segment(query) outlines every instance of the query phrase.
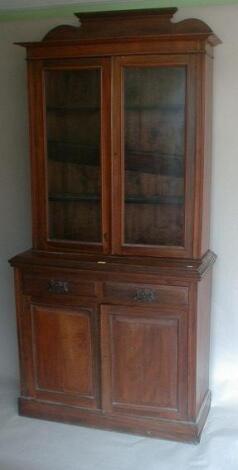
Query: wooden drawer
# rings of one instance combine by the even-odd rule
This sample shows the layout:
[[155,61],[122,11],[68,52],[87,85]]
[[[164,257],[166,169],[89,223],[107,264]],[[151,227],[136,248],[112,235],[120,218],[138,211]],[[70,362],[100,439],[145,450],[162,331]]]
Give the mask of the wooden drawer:
[[105,283],[103,291],[107,301],[116,302],[132,302],[136,304],[149,304],[188,305],[188,287],[181,286],[161,285],[142,284],[110,283]]
[[50,272],[42,273],[23,273],[23,293],[27,295],[64,295],[72,295],[90,297],[96,297],[96,287],[94,281],[85,281],[73,274],[71,275],[67,273],[48,273]]

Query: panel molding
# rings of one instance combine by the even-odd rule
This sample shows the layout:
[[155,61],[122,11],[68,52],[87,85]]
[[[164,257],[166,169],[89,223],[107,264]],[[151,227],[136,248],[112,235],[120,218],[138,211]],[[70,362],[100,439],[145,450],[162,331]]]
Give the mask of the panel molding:
[[[187,411],[182,404],[182,398],[186,394],[187,386],[184,376],[184,372],[187,367],[186,362],[187,326],[186,313],[182,308],[176,311],[166,310],[156,307],[114,306],[103,304],[101,307],[102,361],[103,365],[102,372],[102,397],[103,401],[102,406],[104,411],[112,415],[122,414],[153,417],[153,416],[176,419],[180,419],[186,415]],[[176,334],[176,356],[175,360],[176,378],[176,397],[171,397],[172,403],[163,403],[164,398],[163,385],[156,403],[142,403],[130,400],[131,390],[127,391],[128,398],[125,400],[116,397],[115,378],[115,374],[117,369],[116,364],[119,355],[115,353],[116,342],[118,338],[116,338],[116,330],[119,335],[119,350],[123,350],[116,323],[130,323],[142,326],[152,326],[156,324],[155,328],[161,328],[161,340],[163,343],[163,328],[167,328],[172,327],[174,331],[170,334]],[[166,375],[163,366],[161,370],[161,380],[166,380]],[[119,363],[119,379],[117,376],[117,383],[121,385],[120,374],[121,372]],[[129,346],[124,344],[129,355],[130,355],[130,350]],[[141,341],[146,335],[146,330],[142,333]],[[137,347],[137,358],[138,356],[138,344],[135,342],[135,350]],[[179,348],[182,343],[184,345],[184,349]],[[165,353],[161,353],[161,357],[165,357]],[[132,358],[133,368],[136,367]],[[123,362],[127,362],[126,355]],[[122,330],[121,338],[124,338]],[[161,343],[162,348],[166,346]],[[126,381],[128,384],[128,377]]]
[[[178,396],[179,362],[178,348],[179,340],[179,319],[176,315],[166,318],[163,314],[156,316],[141,317],[136,314],[132,316],[126,314],[126,307],[125,310],[125,314],[121,315],[112,315],[110,319],[111,345],[110,343],[112,354],[112,405],[118,409],[121,408],[131,409],[144,412],[158,413],[158,406],[161,411],[166,411],[168,410],[178,412]],[[129,325],[150,326],[158,329],[162,332],[163,327],[168,328],[175,328],[177,340],[176,347],[176,354],[174,359],[176,371],[176,375],[175,398],[176,403],[164,406],[158,404],[156,405],[151,402],[139,403],[132,401],[116,399],[116,388],[115,386],[116,378],[114,373],[116,368],[113,363],[116,359],[115,349],[113,345],[114,336],[113,331],[113,326],[116,327],[115,323],[128,323],[128,331],[129,329]],[[167,357],[166,354],[161,354],[161,357]]]
[[[95,408],[97,400],[95,382],[95,346],[93,337],[94,309],[89,307],[80,307],[76,308],[68,306],[56,307],[41,303],[37,303],[29,300],[29,308],[31,327],[31,335],[32,365],[34,396],[39,399],[61,403],[66,402],[77,405],[82,404],[82,406],[86,405]],[[46,319],[51,315],[60,317],[58,325],[60,329],[58,333],[61,336],[63,329],[61,332],[60,324],[64,318],[69,317],[83,318],[87,321],[75,332],[75,339],[84,333],[82,329],[86,327],[85,333],[90,337],[90,341],[86,341],[89,345],[90,352],[89,356],[92,360],[87,363],[89,377],[88,390],[78,390],[70,389],[66,386],[59,390],[56,385],[52,386],[42,383],[39,375],[40,371],[40,358],[38,355],[39,347],[37,350],[37,322],[38,320],[38,330],[41,326],[42,320],[39,316],[45,315]],[[64,334],[67,342],[67,328]],[[60,355],[60,349],[54,352]],[[64,375],[63,368],[59,373]],[[59,344],[64,348],[64,346],[60,340]],[[82,341],[84,344],[85,340],[82,336]],[[41,337],[39,336],[38,340],[41,341]],[[48,341],[51,339],[49,335]],[[65,338],[61,337],[61,341]],[[67,379],[67,371],[66,373],[66,381]],[[73,351],[69,354],[74,354]],[[57,338],[57,331],[55,334]],[[38,333],[40,336],[40,330]]]

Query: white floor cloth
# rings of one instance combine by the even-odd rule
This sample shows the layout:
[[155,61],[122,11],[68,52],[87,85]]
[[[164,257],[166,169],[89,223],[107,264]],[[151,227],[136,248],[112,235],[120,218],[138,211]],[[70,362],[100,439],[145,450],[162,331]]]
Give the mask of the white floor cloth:
[[141,437],[120,433],[97,430],[78,426],[61,424],[21,417],[17,416],[16,399],[16,391],[0,385],[0,470],[189,470],[238,470],[238,409],[213,407],[211,411],[201,441],[199,445],[177,443],[163,440]]

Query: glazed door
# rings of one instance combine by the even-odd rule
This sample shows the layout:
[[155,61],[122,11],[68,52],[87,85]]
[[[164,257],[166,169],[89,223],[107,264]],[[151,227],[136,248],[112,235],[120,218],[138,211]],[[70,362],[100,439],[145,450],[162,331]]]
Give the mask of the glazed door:
[[98,407],[98,393],[97,340],[97,331],[96,308],[91,305],[84,305],[80,307],[54,305],[49,302],[40,302],[35,299],[26,297],[24,301],[24,307],[19,321],[22,356],[23,395],[45,401],[72,405],[94,409]]
[[195,142],[194,135],[194,108],[195,94],[192,76],[195,70],[193,58],[186,56],[139,56],[118,58],[115,63],[114,76],[114,89],[116,90],[114,116],[115,127],[114,150],[114,160],[113,231],[114,253],[123,254],[158,256],[191,256],[193,231],[194,151]]
[[33,226],[37,247],[70,250],[77,249],[95,252],[109,252],[109,176],[108,161],[110,153],[110,69],[108,61],[103,59],[82,59],[75,61],[47,61],[41,64],[31,65],[31,70],[35,79],[35,86],[32,90],[33,98],[32,112],[35,122],[36,132],[34,136],[35,142],[34,148],[37,154],[33,160],[35,184],[33,181],[34,195],[33,199],[35,216]]
[[113,414],[121,413],[152,417],[155,416],[174,419],[185,417],[187,408],[187,339],[186,312],[179,309],[175,311],[153,307],[106,306],[102,306],[101,317],[102,379],[102,404],[104,411]]

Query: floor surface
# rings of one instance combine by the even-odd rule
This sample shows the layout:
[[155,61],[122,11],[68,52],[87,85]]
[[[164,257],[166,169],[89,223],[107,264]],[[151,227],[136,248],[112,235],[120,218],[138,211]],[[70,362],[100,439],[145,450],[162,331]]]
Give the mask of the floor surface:
[[238,470],[238,410],[212,407],[201,441],[199,445],[177,443],[156,439],[146,438],[125,434],[91,429],[83,427],[54,423],[17,416],[16,399],[16,390],[0,384],[0,470],[185,470],[189,469],[224,470]]

